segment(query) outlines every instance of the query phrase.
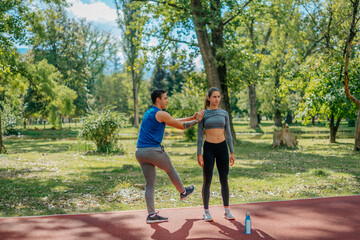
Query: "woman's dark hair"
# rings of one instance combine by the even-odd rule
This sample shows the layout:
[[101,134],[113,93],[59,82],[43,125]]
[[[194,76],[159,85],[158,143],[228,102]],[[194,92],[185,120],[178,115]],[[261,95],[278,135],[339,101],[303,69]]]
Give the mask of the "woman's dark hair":
[[210,101],[207,99],[210,98],[213,93],[213,92],[218,91],[221,95],[221,91],[217,88],[215,87],[211,87],[208,91],[205,97],[205,100],[204,109],[207,109],[210,105]]
[[161,99],[163,94],[167,92],[166,90],[160,89],[155,89],[157,90],[153,90],[151,93],[151,98],[154,105],[155,103],[157,98],[160,98]]

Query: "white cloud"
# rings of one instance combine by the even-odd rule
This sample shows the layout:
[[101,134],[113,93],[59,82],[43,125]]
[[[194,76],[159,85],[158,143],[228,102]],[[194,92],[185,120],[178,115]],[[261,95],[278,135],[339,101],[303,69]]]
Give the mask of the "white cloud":
[[84,3],[79,0],[68,0],[68,4],[69,2],[73,6],[69,7],[69,11],[75,16],[81,18],[85,18],[89,21],[102,22],[102,23],[109,22],[115,22],[116,18],[117,18],[116,9],[113,9],[103,2],[97,1],[93,1],[89,4]]

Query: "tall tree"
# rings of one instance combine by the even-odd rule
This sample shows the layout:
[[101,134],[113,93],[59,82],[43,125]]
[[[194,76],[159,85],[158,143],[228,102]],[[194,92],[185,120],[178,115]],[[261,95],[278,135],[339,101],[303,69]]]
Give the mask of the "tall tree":
[[[191,46],[197,45],[200,50],[207,78],[207,83],[208,87],[216,87],[220,89],[222,93],[223,99],[221,103],[221,107],[228,111],[232,120],[229,97],[227,71],[227,62],[222,50],[225,50],[224,39],[225,33],[229,30],[228,27],[233,21],[244,12],[246,8],[253,0],[238,1],[210,0],[205,1],[201,0],[193,0],[189,1],[179,0],[166,0],[162,1],[140,0],[133,1],[148,2],[146,15],[150,12],[153,17],[156,18],[155,22],[159,23],[160,29],[155,28],[152,32],[154,36],[164,40],[159,43],[165,46],[164,41],[170,41],[187,44]],[[231,126],[234,141],[236,138],[231,119]],[[195,35],[197,40],[191,39]]]
[[341,69],[342,61],[334,57],[324,53],[325,54],[318,54],[308,59],[303,70],[304,71],[303,75],[310,80],[305,91],[304,100],[299,105],[298,114],[306,124],[311,118],[311,116],[317,115],[319,119],[323,120],[330,119],[329,130],[330,128],[330,143],[336,143],[336,136],[342,119],[347,118],[353,118],[355,114],[354,108],[342,89],[341,83],[339,79]]
[[269,6],[268,12],[270,16],[268,21],[271,28],[271,34],[267,49],[268,49],[267,53],[262,60],[262,64],[264,68],[264,76],[268,81],[272,83],[273,87],[268,89],[267,93],[271,98],[275,126],[281,127],[283,118],[285,114],[284,109],[286,104],[286,95],[282,93],[283,91],[285,81],[293,78],[293,72],[296,72],[298,67],[304,60],[304,52],[310,43],[304,44],[304,32],[302,28],[300,1],[285,0],[268,2]]
[[91,101],[94,90],[95,82],[99,81],[106,68],[107,61],[112,58],[113,51],[108,49],[115,47],[112,43],[112,36],[108,33],[98,30],[93,24],[85,22],[85,20],[77,20],[69,17],[64,7],[56,5],[51,5],[43,10],[38,14],[42,14],[42,18],[36,21],[32,21],[31,29],[34,35],[34,43],[32,49],[34,55],[35,61],[40,61],[45,58],[49,64],[53,65],[62,73],[61,82],[76,92],[77,97],[75,101],[76,109],[76,115],[80,116],[86,113],[91,107]]
[[262,83],[263,79],[261,65],[264,55],[268,54],[267,46],[269,42],[272,30],[270,22],[269,9],[268,5],[251,5],[248,11],[242,15],[239,19],[240,24],[234,28],[233,32],[228,32],[228,35],[236,35],[238,38],[227,37],[226,45],[229,47],[231,54],[228,54],[229,74],[232,83],[231,86],[232,90],[241,89],[246,86],[248,95],[248,103],[251,128],[257,128],[259,115],[258,112],[258,107],[259,103],[256,96],[256,86]]
[[[9,75],[11,75],[11,72],[14,67],[14,59],[16,54],[16,50],[15,43],[23,43],[27,40],[26,37],[26,25],[27,27],[26,15],[28,12],[28,7],[26,2],[18,0],[17,1],[9,0],[3,0],[0,4],[0,72],[0,81],[1,95],[5,96],[3,87],[9,82]],[[1,117],[3,105],[5,99],[1,99],[0,104],[0,153],[6,150],[5,149],[2,138],[1,128],[2,124]]]
[[359,13],[359,0],[354,0],[349,2],[351,2],[352,15],[349,33],[346,42],[346,47],[344,53],[345,60],[344,79],[344,86],[345,92],[348,98],[355,103],[358,107],[357,121],[356,125],[355,136],[355,141],[354,150],[356,151],[360,151],[360,100],[350,92],[349,85],[349,67],[350,57],[352,49],[352,44],[357,32],[358,32],[359,20],[360,20]]
[[88,22],[84,19],[80,19],[79,25],[82,37],[85,44],[81,46],[84,47],[80,53],[80,59],[83,59],[89,67],[90,76],[86,83],[86,86],[89,91],[89,94],[94,95],[96,81],[101,81],[102,75],[107,67],[108,61],[112,60],[117,53],[118,47],[117,43],[113,43],[114,39],[111,33],[100,30],[92,23]]
[[138,100],[139,86],[142,75],[142,70],[144,66],[143,58],[141,60],[141,44],[142,38],[143,28],[145,24],[147,17],[145,16],[140,17],[142,12],[141,7],[138,3],[133,3],[129,0],[113,0],[115,1],[118,17],[118,25],[122,31],[123,43],[123,51],[126,57],[126,68],[130,74],[132,80],[133,86],[134,115],[134,119],[133,126],[138,129],[139,125],[139,107]]
[[[11,75],[18,73],[16,64],[16,44],[24,44],[28,42],[30,37],[27,33],[28,26],[30,25],[30,20],[35,20],[39,17],[37,13],[34,9],[31,0],[2,0],[0,3],[0,74],[0,85],[3,86],[7,83]],[[60,0],[48,0],[44,1],[40,0],[38,4],[55,2],[57,4],[63,4],[64,1]],[[0,153],[4,149],[1,132],[0,133]],[[1,115],[0,117],[0,129],[1,127]]]

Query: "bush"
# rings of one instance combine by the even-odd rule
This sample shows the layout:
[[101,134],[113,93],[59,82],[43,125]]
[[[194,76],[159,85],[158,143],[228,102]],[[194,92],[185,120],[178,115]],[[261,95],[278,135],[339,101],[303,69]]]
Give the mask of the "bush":
[[3,111],[1,112],[2,126],[2,134],[5,135],[10,135],[17,134],[17,132],[15,129],[15,128],[19,119],[19,117],[13,112],[9,106],[5,105],[3,108]]
[[355,127],[356,123],[356,120],[354,119],[349,119],[348,122],[348,127]]
[[84,137],[85,139],[93,141],[96,145],[98,152],[109,153],[114,151],[116,147],[117,135],[118,130],[125,124],[126,120],[125,116],[122,114],[110,111],[112,110],[108,108],[100,112],[93,111],[87,116],[82,119],[83,123],[83,127],[80,131],[80,136]]
[[196,129],[198,128],[195,127],[190,127],[192,128],[188,128],[184,130],[184,133],[186,140],[190,141],[194,141],[197,137],[197,133]]

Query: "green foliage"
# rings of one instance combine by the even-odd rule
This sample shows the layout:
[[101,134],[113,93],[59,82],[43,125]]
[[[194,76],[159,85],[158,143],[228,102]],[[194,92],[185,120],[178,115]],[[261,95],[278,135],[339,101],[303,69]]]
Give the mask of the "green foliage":
[[[109,106],[114,106],[114,110],[129,115],[133,114],[134,105],[132,95],[132,83],[127,77],[126,71],[121,73],[114,73],[110,75],[104,75],[101,81],[96,82],[94,98],[95,101],[93,105],[98,109],[103,109]],[[148,108],[151,103],[151,98],[149,100],[148,81],[143,81],[139,87],[139,93],[138,97],[139,105],[139,111],[140,115],[144,113]]]
[[61,128],[62,123],[62,119],[65,115],[69,117],[75,114],[75,110],[76,108],[74,104],[74,102],[77,97],[75,91],[63,85],[56,84],[55,87],[55,95],[54,97],[47,107],[47,108],[49,115],[49,122],[53,123],[53,127],[56,129]]
[[54,66],[50,64],[45,59],[37,63],[23,62],[26,78],[31,82],[27,90],[24,100],[23,116],[27,118],[36,114],[44,117],[49,116],[48,121],[52,123],[54,128],[61,128],[61,119],[64,115],[69,117],[75,114],[75,107],[74,102],[77,97],[75,91],[64,85],[60,84],[61,74]]
[[61,74],[60,83],[65,85],[76,92],[77,97],[74,102],[76,107],[75,114],[80,116],[86,113],[91,107],[91,96],[95,91],[95,82],[100,81],[107,66],[107,61],[111,59],[116,51],[117,45],[111,43],[112,39],[112,35],[108,33],[98,30],[94,25],[83,20],[78,20],[70,18],[63,6],[51,5],[43,9],[38,9],[38,14],[42,17],[32,22],[31,29],[34,36],[33,53],[35,61],[39,61],[46,59],[49,63],[56,67]]
[[51,101],[56,98],[56,90],[57,81],[59,81],[61,75],[54,66],[48,63],[47,60],[43,60],[37,63],[23,62],[25,73],[26,77],[31,83],[28,88],[23,103],[24,107],[23,116],[26,118],[30,117],[33,113],[38,113],[44,116],[48,115],[47,114],[47,108]]
[[[297,113],[297,118],[303,120],[304,125],[310,121],[311,117],[316,115],[323,120],[332,115],[337,119],[340,118],[351,118],[355,117],[356,109],[353,103],[346,97],[340,78],[342,62],[331,56],[319,55],[315,58],[309,59],[303,69],[303,76],[309,80],[307,87],[305,90],[304,100],[300,104]],[[356,71],[351,71],[350,75],[355,74],[358,68],[355,64],[352,69]],[[352,89],[354,89],[355,85],[352,85]]]
[[206,90],[205,83],[204,75],[200,73],[201,74],[194,74],[188,78],[186,82],[181,91],[182,92],[175,93],[169,98],[169,102],[167,106],[167,111],[173,116],[177,118],[187,117],[191,116],[196,112],[204,108],[204,103]]
[[14,57],[16,51],[15,47],[15,43],[24,43],[26,39],[26,27],[27,23],[24,12],[28,11],[26,1],[22,1],[16,0],[17,1],[9,0],[2,0],[0,4],[0,68],[1,70],[0,75],[0,79],[2,74],[10,73],[10,69],[13,67],[9,60]]
[[59,129],[61,125],[61,120],[58,115],[57,108],[55,105],[51,104],[50,106],[49,104],[48,111],[48,119],[50,123],[52,123],[54,129]]
[[164,89],[168,92],[168,96],[170,96],[176,92],[180,92],[187,79],[195,69],[194,60],[195,54],[190,53],[184,50],[180,50],[178,44],[173,44],[173,47],[169,49],[170,53],[170,57],[165,57],[163,53],[161,52],[159,57],[156,58],[155,69],[151,78],[151,90],[156,89]]
[[116,112],[112,112],[110,108],[106,108],[100,112],[95,111],[91,112],[85,117],[82,119],[83,123],[83,127],[80,131],[80,135],[86,139],[93,141],[96,145],[98,152],[109,153],[113,152],[117,139],[117,133],[120,128],[124,126],[126,119],[124,114],[120,114]]
[[197,139],[197,131],[195,127],[192,127],[184,130],[185,139],[188,141],[193,141]]

